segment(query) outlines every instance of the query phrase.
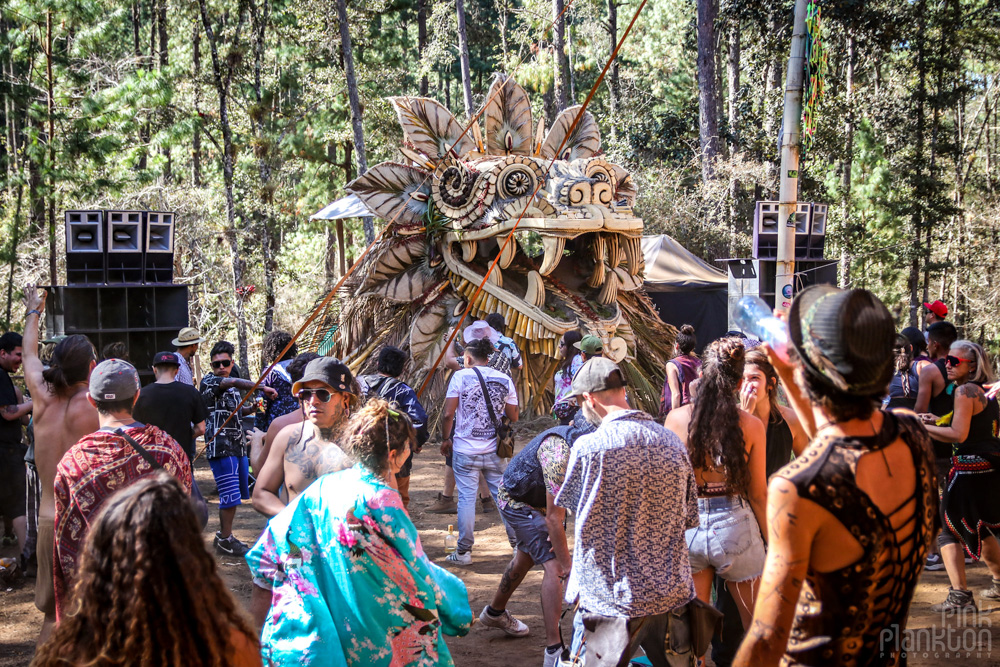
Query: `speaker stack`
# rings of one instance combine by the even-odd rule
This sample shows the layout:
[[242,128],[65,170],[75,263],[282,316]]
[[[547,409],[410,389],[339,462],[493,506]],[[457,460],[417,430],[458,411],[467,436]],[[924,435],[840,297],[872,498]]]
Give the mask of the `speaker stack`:
[[95,210],[65,212],[67,285],[50,287],[46,310],[46,331],[49,336],[86,334],[100,353],[108,344],[118,342],[127,346],[129,360],[137,369],[144,384],[153,379],[150,363],[156,352],[173,348],[171,342],[181,328],[188,326],[188,286],[172,284],[175,216],[172,212]]
[[[795,220],[795,260],[822,260],[825,247],[825,234],[828,205],[818,203],[800,202],[796,205]],[[755,208],[753,245],[754,257],[758,259],[777,259],[778,232],[780,227],[778,214],[779,202],[769,201],[758,201]]]

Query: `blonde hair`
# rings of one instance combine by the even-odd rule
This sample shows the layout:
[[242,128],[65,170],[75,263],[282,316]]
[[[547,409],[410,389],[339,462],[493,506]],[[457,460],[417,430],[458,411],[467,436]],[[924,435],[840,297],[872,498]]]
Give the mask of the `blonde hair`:
[[951,345],[950,349],[960,348],[968,353],[972,353],[975,358],[974,366],[968,381],[982,384],[993,383],[995,378],[991,364],[987,354],[979,344],[968,340],[957,340]]

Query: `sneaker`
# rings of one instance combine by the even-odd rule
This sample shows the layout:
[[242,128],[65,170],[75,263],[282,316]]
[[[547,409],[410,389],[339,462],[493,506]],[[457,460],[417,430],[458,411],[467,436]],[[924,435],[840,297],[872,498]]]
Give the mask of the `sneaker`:
[[4,535],[2,539],[2,546],[6,547],[17,546],[18,542],[16,535]]
[[972,565],[976,563],[977,561],[971,557],[967,556],[965,558],[965,564],[968,565]]
[[484,514],[491,513],[495,512],[495,506],[491,498],[479,498],[480,508],[480,513]]
[[457,503],[453,496],[446,496],[439,492],[436,502],[426,510],[427,513],[438,514],[453,514],[457,512]]
[[557,667],[561,664],[560,661],[565,651],[568,658],[568,653],[562,646],[554,653],[550,653],[547,648],[543,652],[543,667]]
[[939,554],[931,554],[926,557],[925,568],[926,571],[938,571],[943,570],[945,566]]
[[949,588],[949,592],[945,601],[931,606],[931,611],[937,612],[978,611],[972,592],[968,590],[958,590]]
[[527,625],[514,617],[506,609],[500,616],[493,616],[489,614],[485,606],[479,617],[481,623],[486,626],[500,629],[510,636],[522,637],[529,634],[529,629]]
[[1000,580],[992,579],[990,588],[981,589],[980,596],[983,599],[993,601],[1000,601]]
[[22,572],[26,578],[36,579],[37,575],[37,557],[34,553],[30,558],[26,558],[22,555],[20,559],[20,565]]
[[450,563],[461,565],[470,565],[472,562],[471,552],[460,553],[460,552],[456,550],[447,555],[445,560]]
[[217,551],[224,555],[237,557],[244,556],[249,550],[249,546],[236,538],[235,535],[230,535],[228,538],[222,539],[217,531],[214,540],[214,545]]

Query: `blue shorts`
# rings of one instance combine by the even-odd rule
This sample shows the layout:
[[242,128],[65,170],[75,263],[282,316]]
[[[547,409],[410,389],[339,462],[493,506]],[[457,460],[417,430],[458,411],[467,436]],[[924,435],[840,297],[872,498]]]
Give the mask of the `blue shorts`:
[[756,578],[762,575],[765,558],[765,548],[755,516],[746,501],[737,496],[698,498],[700,526],[686,530],[686,535],[692,574],[712,567],[718,576],[727,581],[740,582]]
[[549,533],[546,518],[542,513],[536,510],[514,507],[507,505],[499,510],[505,525],[513,532],[516,539],[516,548],[531,557],[535,564],[542,564],[555,558],[549,538]]
[[244,456],[228,456],[209,460],[218,491],[220,509],[238,506],[245,500],[249,501],[248,474],[248,458]]

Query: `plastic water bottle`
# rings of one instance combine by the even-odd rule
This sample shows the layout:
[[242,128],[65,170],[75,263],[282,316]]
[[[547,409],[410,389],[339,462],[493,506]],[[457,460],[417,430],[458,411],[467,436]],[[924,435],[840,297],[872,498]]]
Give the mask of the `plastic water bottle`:
[[445,551],[447,555],[457,550],[457,537],[454,533],[454,525],[448,525],[448,533],[444,539]]
[[735,305],[732,312],[733,320],[741,330],[754,335],[772,349],[785,362],[789,362],[789,350],[790,342],[787,324],[773,315],[772,311],[764,301],[758,297],[744,296]]

